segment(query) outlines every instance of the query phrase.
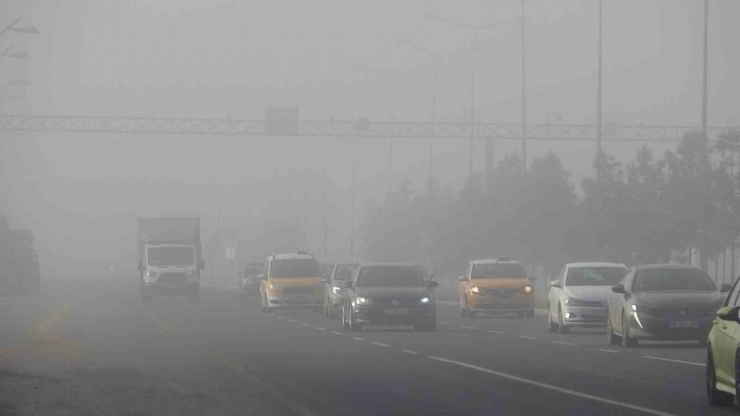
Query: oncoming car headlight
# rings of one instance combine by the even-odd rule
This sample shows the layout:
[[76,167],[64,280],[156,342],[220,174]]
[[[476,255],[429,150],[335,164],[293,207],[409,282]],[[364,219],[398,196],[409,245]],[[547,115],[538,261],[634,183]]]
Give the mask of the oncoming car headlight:
[[269,283],[268,286],[269,289],[272,290],[276,291],[280,291],[282,287],[280,285],[273,283]]
[[196,277],[198,275],[197,271],[194,270],[189,272],[185,275],[189,278],[192,277]]
[[576,298],[566,298],[564,302],[566,304],[564,305],[573,306],[581,306],[585,305],[585,302],[583,300]]
[[472,293],[474,293],[479,294],[483,292],[481,288],[477,287],[473,287],[470,289]]
[[429,297],[424,297],[420,299],[420,302],[423,304],[428,304],[430,301]]
[[344,292],[343,288],[338,287],[334,287],[333,286],[332,291],[334,295],[338,295],[344,293]]
[[356,304],[361,305],[366,305],[370,303],[370,300],[367,298],[361,297],[357,297],[356,300]]
[[532,291],[532,287],[530,286],[525,286],[524,289],[525,293],[530,293]]

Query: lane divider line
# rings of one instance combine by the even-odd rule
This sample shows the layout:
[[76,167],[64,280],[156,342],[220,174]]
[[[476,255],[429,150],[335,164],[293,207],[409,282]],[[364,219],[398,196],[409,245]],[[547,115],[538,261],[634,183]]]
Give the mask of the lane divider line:
[[306,326],[312,326],[310,324],[306,323],[301,323],[301,325]]
[[498,331],[494,330],[490,330],[487,332],[491,333],[500,334],[505,334],[505,332]]
[[456,365],[470,369],[493,375],[510,380],[519,382],[562,393],[573,396],[587,399],[624,408],[638,411],[649,414],[661,416],[676,416],[672,414],[623,402],[592,395],[536,381],[513,375],[461,362],[433,356],[429,356],[430,359]]
[[607,349],[598,349],[598,351],[600,351],[610,353],[620,353],[620,351],[613,350]]
[[462,328],[469,329],[473,330],[477,328],[474,327],[466,326],[462,326]]
[[550,341],[555,344],[556,344],[572,346],[576,346],[578,344],[562,341]]
[[326,330],[326,328],[322,327],[315,327],[315,329],[320,330]]
[[529,336],[525,336],[522,335],[518,336],[519,338],[533,340],[537,340],[537,338]]
[[382,347],[388,348],[392,347],[390,345],[379,342],[374,342],[371,344]]
[[352,337],[353,340],[361,341],[365,341],[365,339],[358,337]]
[[343,333],[336,331],[331,331],[332,334],[339,335],[339,336],[343,335]]
[[642,356],[642,358],[671,362],[684,364],[697,366],[706,367],[706,364],[702,363],[692,362],[680,360],[663,358],[659,357],[651,356]]
[[416,355],[419,353],[414,351],[408,350],[400,350],[403,352],[407,354]]
[[453,324],[448,322],[444,322],[440,321],[439,323],[445,325],[453,325]]

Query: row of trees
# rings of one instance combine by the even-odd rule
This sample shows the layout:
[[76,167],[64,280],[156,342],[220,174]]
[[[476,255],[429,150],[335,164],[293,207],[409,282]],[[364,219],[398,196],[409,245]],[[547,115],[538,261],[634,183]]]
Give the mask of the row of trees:
[[533,161],[529,170],[523,176],[521,158],[517,155],[506,156],[496,167],[493,182],[486,191],[481,175],[473,175],[457,193],[433,180],[424,191],[412,189],[408,182],[403,183],[383,201],[369,199],[360,231],[364,258],[381,261],[414,261],[428,263],[438,274],[459,273],[469,259],[505,255],[522,259],[529,265],[540,266],[548,273],[555,273],[567,261],[614,261],[630,265],[671,261],[686,262],[688,247],[700,248],[702,265],[706,270],[708,258],[724,252],[739,236],[734,214],[740,210],[738,191],[740,169],[735,169],[740,145],[740,133],[727,133],[714,143],[697,133],[688,133],[681,141],[675,151],[669,151],[659,160],[648,147],[641,148],[633,159],[624,165],[606,153],[596,155],[593,165],[593,176],[583,180],[578,193],[559,157],[553,153]]

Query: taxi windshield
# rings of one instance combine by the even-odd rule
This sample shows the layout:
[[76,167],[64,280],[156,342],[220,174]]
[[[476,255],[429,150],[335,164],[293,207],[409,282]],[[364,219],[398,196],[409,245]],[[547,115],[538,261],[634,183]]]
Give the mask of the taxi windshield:
[[523,279],[526,278],[526,274],[523,268],[520,264],[509,264],[492,263],[488,264],[474,264],[471,275],[472,279],[495,278],[519,278]]
[[322,273],[318,263],[316,260],[308,259],[284,259],[282,260],[276,260],[271,263],[270,276],[273,277],[289,277],[293,278],[304,277],[320,277]]
[[422,287],[424,284],[418,272],[415,268],[407,267],[373,267],[362,269],[358,278],[357,287]]

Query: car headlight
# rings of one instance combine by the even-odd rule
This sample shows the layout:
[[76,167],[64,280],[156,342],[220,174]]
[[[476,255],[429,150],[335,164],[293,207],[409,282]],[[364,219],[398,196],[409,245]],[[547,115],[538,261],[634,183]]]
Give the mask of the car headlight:
[[570,306],[584,306],[585,304],[586,303],[582,300],[577,298],[570,298],[570,297],[565,299],[564,304]]
[[370,300],[367,298],[361,297],[357,297],[356,300],[356,304],[361,305],[366,305],[370,303]]
[[638,312],[647,314],[652,315],[660,315],[661,310],[658,308],[645,307],[645,306],[638,305],[632,304],[631,308],[634,312]]
[[530,293],[532,291],[532,287],[530,286],[525,286],[524,289],[525,293]]
[[472,294],[473,293],[479,294],[482,293],[482,289],[478,287],[472,287],[471,290]]
[[424,297],[422,298],[421,298],[420,302],[423,304],[428,304],[430,301],[429,297]]
[[279,291],[281,290],[281,286],[277,284],[274,283],[270,283],[268,286],[269,289],[275,291]]
[[151,270],[146,272],[146,277],[151,279],[156,278],[158,274],[157,271],[156,271]]
[[189,272],[185,275],[188,277],[196,277],[198,275],[197,271],[194,270]]
[[333,286],[332,291],[334,295],[338,295],[344,293],[344,289],[339,287],[334,287]]

